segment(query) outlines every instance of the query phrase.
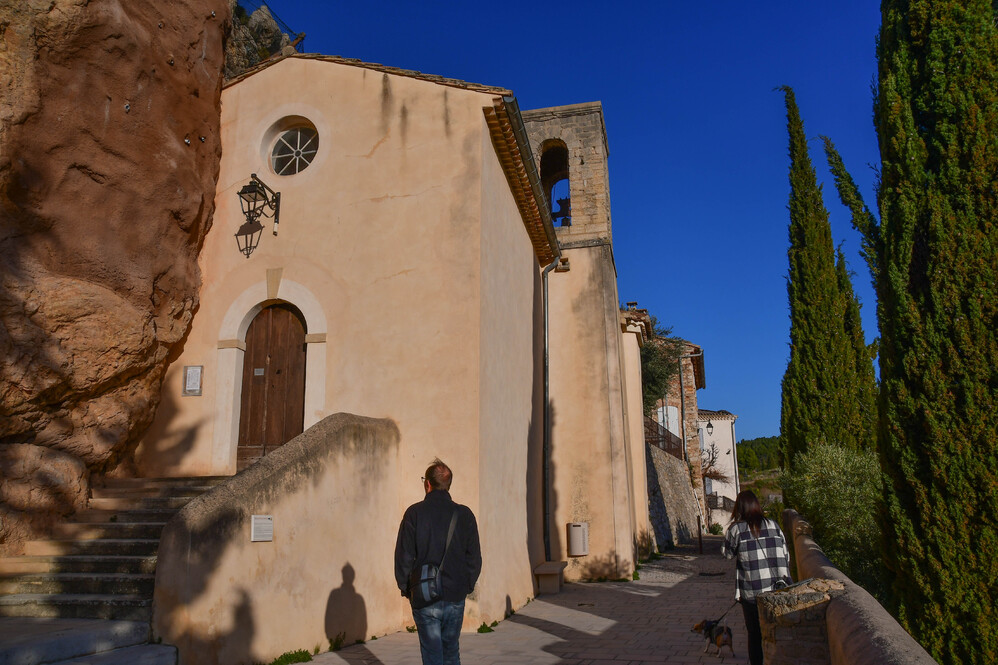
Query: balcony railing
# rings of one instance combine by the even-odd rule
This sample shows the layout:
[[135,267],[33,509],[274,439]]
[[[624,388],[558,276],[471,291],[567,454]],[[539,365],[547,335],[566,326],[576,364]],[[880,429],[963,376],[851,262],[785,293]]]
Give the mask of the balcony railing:
[[682,440],[677,436],[668,430],[652,418],[645,416],[644,425],[646,443],[655,446],[680,460],[684,459]]

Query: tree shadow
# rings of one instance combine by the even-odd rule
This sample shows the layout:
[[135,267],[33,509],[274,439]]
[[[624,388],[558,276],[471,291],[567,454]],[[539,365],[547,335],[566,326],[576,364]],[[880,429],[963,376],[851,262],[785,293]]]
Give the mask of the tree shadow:
[[[182,463],[192,450],[197,440],[197,434],[209,418],[204,417],[189,425],[180,425],[175,421],[182,412],[181,401],[187,399],[202,399],[201,396],[180,396],[164,382],[159,405],[152,423],[136,446],[135,454],[126,458],[114,472],[115,476],[135,477],[144,476],[153,477],[163,474],[164,470],[182,468]],[[168,359],[167,372],[182,354],[190,334],[189,329],[182,340],[172,349]]]

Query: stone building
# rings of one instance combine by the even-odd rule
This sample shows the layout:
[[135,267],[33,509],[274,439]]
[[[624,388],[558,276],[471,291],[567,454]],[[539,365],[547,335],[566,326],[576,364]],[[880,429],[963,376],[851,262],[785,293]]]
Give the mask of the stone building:
[[684,342],[679,363],[680,367],[679,375],[674,379],[665,398],[658,401],[654,418],[674,436],[679,437],[685,452],[685,459],[691,463],[694,485],[700,512],[705,515],[705,502],[699,461],[701,446],[697,422],[697,390],[706,388],[704,353],[701,347],[689,342]]
[[[705,454],[714,454],[714,467],[721,475],[726,476],[726,480],[704,478],[704,488],[707,500],[707,508],[711,522],[723,521],[723,516],[731,511],[740,488],[737,459],[737,450],[735,434],[735,421],[739,417],[725,410],[712,410],[698,409],[697,414],[698,432]],[[715,452],[710,453],[712,445]]]
[[[411,625],[411,616],[392,579],[392,550],[402,510],[422,497],[420,475],[439,456],[455,470],[453,496],[478,514],[486,567],[467,607],[466,628],[497,620],[526,603],[552,577],[628,577],[648,533],[641,443],[639,351],[643,330],[619,314],[611,238],[606,135],[599,103],[522,113],[506,89],[333,57],[288,53],[261,63],[223,84],[223,47],[230,18],[227,0],[170,4],[153,12],[140,2],[108,14],[103,4],[63,2],[27,7],[10,26],[11,48],[0,54],[24,95],[0,119],[4,150],[0,162],[0,206],[11,223],[0,244],[7,277],[0,294],[5,331],[0,458],[0,549],[47,559],[4,563],[49,566],[39,580],[57,591],[34,594],[39,579],[5,579],[1,613],[150,619],[157,639],[179,646],[182,663],[267,662],[291,646],[362,640]],[[98,551],[115,566],[128,564],[132,579],[94,573],[85,553]],[[44,541],[40,533],[79,508],[88,511]],[[567,534],[589,534],[569,547]]]
[[[607,142],[601,104],[592,103],[525,111],[522,116],[539,171],[541,184],[559,223],[555,228],[561,255],[560,268],[549,276],[550,358],[551,464],[555,470],[550,501],[554,524],[587,524],[591,554],[583,557],[570,556],[562,533],[554,532],[551,550],[555,558],[568,555],[567,578],[631,577],[636,541],[648,540],[649,528],[645,498],[647,493],[644,469],[640,375],[625,367],[640,368],[639,341],[642,329],[621,323],[612,245]],[[567,200],[552,194],[567,180]]]
[[[321,560],[305,558],[294,565],[300,577],[279,583],[261,563],[243,570],[272,546],[229,539],[215,551],[189,552],[173,543],[198,541],[194,533],[171,530],[157,577],[155,629],[160,637],[179,646],[185,662],[220,662],[244,655],[269,659],[282,644],[332,639],[339,629],[316,620],[340,581],[364,601],[364,635],[347,635],[350,641],[401,629],[412,620],[391,579],[391,551],[401,512],[421,496],[420,475],[435,456],[455,470],[453,496],[478,514],[486,567],[467,608],[466,627],[493,621],[526,603],[539,589],[534,571],[565,569],[566,578],[631,577],[639,545],[649,539],[640,403],[640,327],[628,326],[619,315],[611,242],[606,137],[599,103],[520,113],[511,91],[334,57],[292,55],[265,63],[228,83],[222,91],[222,149],[214,224],[201,252],[200,308],[185,343],[166,373],[160,410],[134,455],[140,476],[224,476],[255,467],[304,430],[304,437],[339,412],[383,419],[398,430],[397,442],[350,448],[325,475],[360,468],[376,475],[335,483],[315,477],[309,485],[328,493],[306,503],[335,506],[336,518],[286,508],[307,486],[285,481],[274,499],[274,537],[296,538],[307,553],[313,528],[325,539]],[[247,651],[208,652],[205,631],[242,613],[255,617]],[[571,217],[554,228],[547,199],[551,184],[550,151],[558,148],[571,186]],[[279,205],[247,217],[245,199],[272,201],[279,192]],[[585,548],[570,551],[567,534],[581,525],[589,531]],[[291,593],[302,613],[268,603],[269,594]],[[200,570],[197,596],[188,595],[183,571]],[[249,492],[242,474],[218,491]],[[364,487],[378,487],[378,501],[369,500]],[[379,462],[364,461],[377,448]]]

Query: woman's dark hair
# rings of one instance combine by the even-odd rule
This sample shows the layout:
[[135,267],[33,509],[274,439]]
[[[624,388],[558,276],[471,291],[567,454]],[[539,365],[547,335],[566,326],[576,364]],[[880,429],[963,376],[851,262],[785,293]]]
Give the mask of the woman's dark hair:
[[743,521],[747,523],[754,537],[758,538],[763,521],[765,518],[761,505],[756,495],[750,490],[745,490],[737,495],[734,507],[731,514],[730,523],[742,522]]

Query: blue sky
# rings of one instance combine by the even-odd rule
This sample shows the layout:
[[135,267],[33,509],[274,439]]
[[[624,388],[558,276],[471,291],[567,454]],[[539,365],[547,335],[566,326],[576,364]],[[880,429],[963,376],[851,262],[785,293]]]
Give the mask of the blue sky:
[[843,244],[863,310],[867,339],[876,337],[875,300],[867,269],[859,254],[859,238],[835,194],[818,136],[832,137],[871,207],[878,150],[871,116],[879,6],[874,2],[678,3],[593,2],[491,3],[388,2],[334,3],[299,0],[272,0],[268,5],[295,30],[307,32],[304,50],[348,57],[509,88],[524,109],[601,100],[608,134],[614,244],[620,301],[636,301],[682,337],[704,346],[708,386],[698,394],[700,407],[737,413],[736,433],[740,439],[779,433],[780,384],[788,357],[789,325],[786,290],[788,169],[786,121],[782,94],[772,89],[785,84],[794,87],[831,218],[833,241]]

